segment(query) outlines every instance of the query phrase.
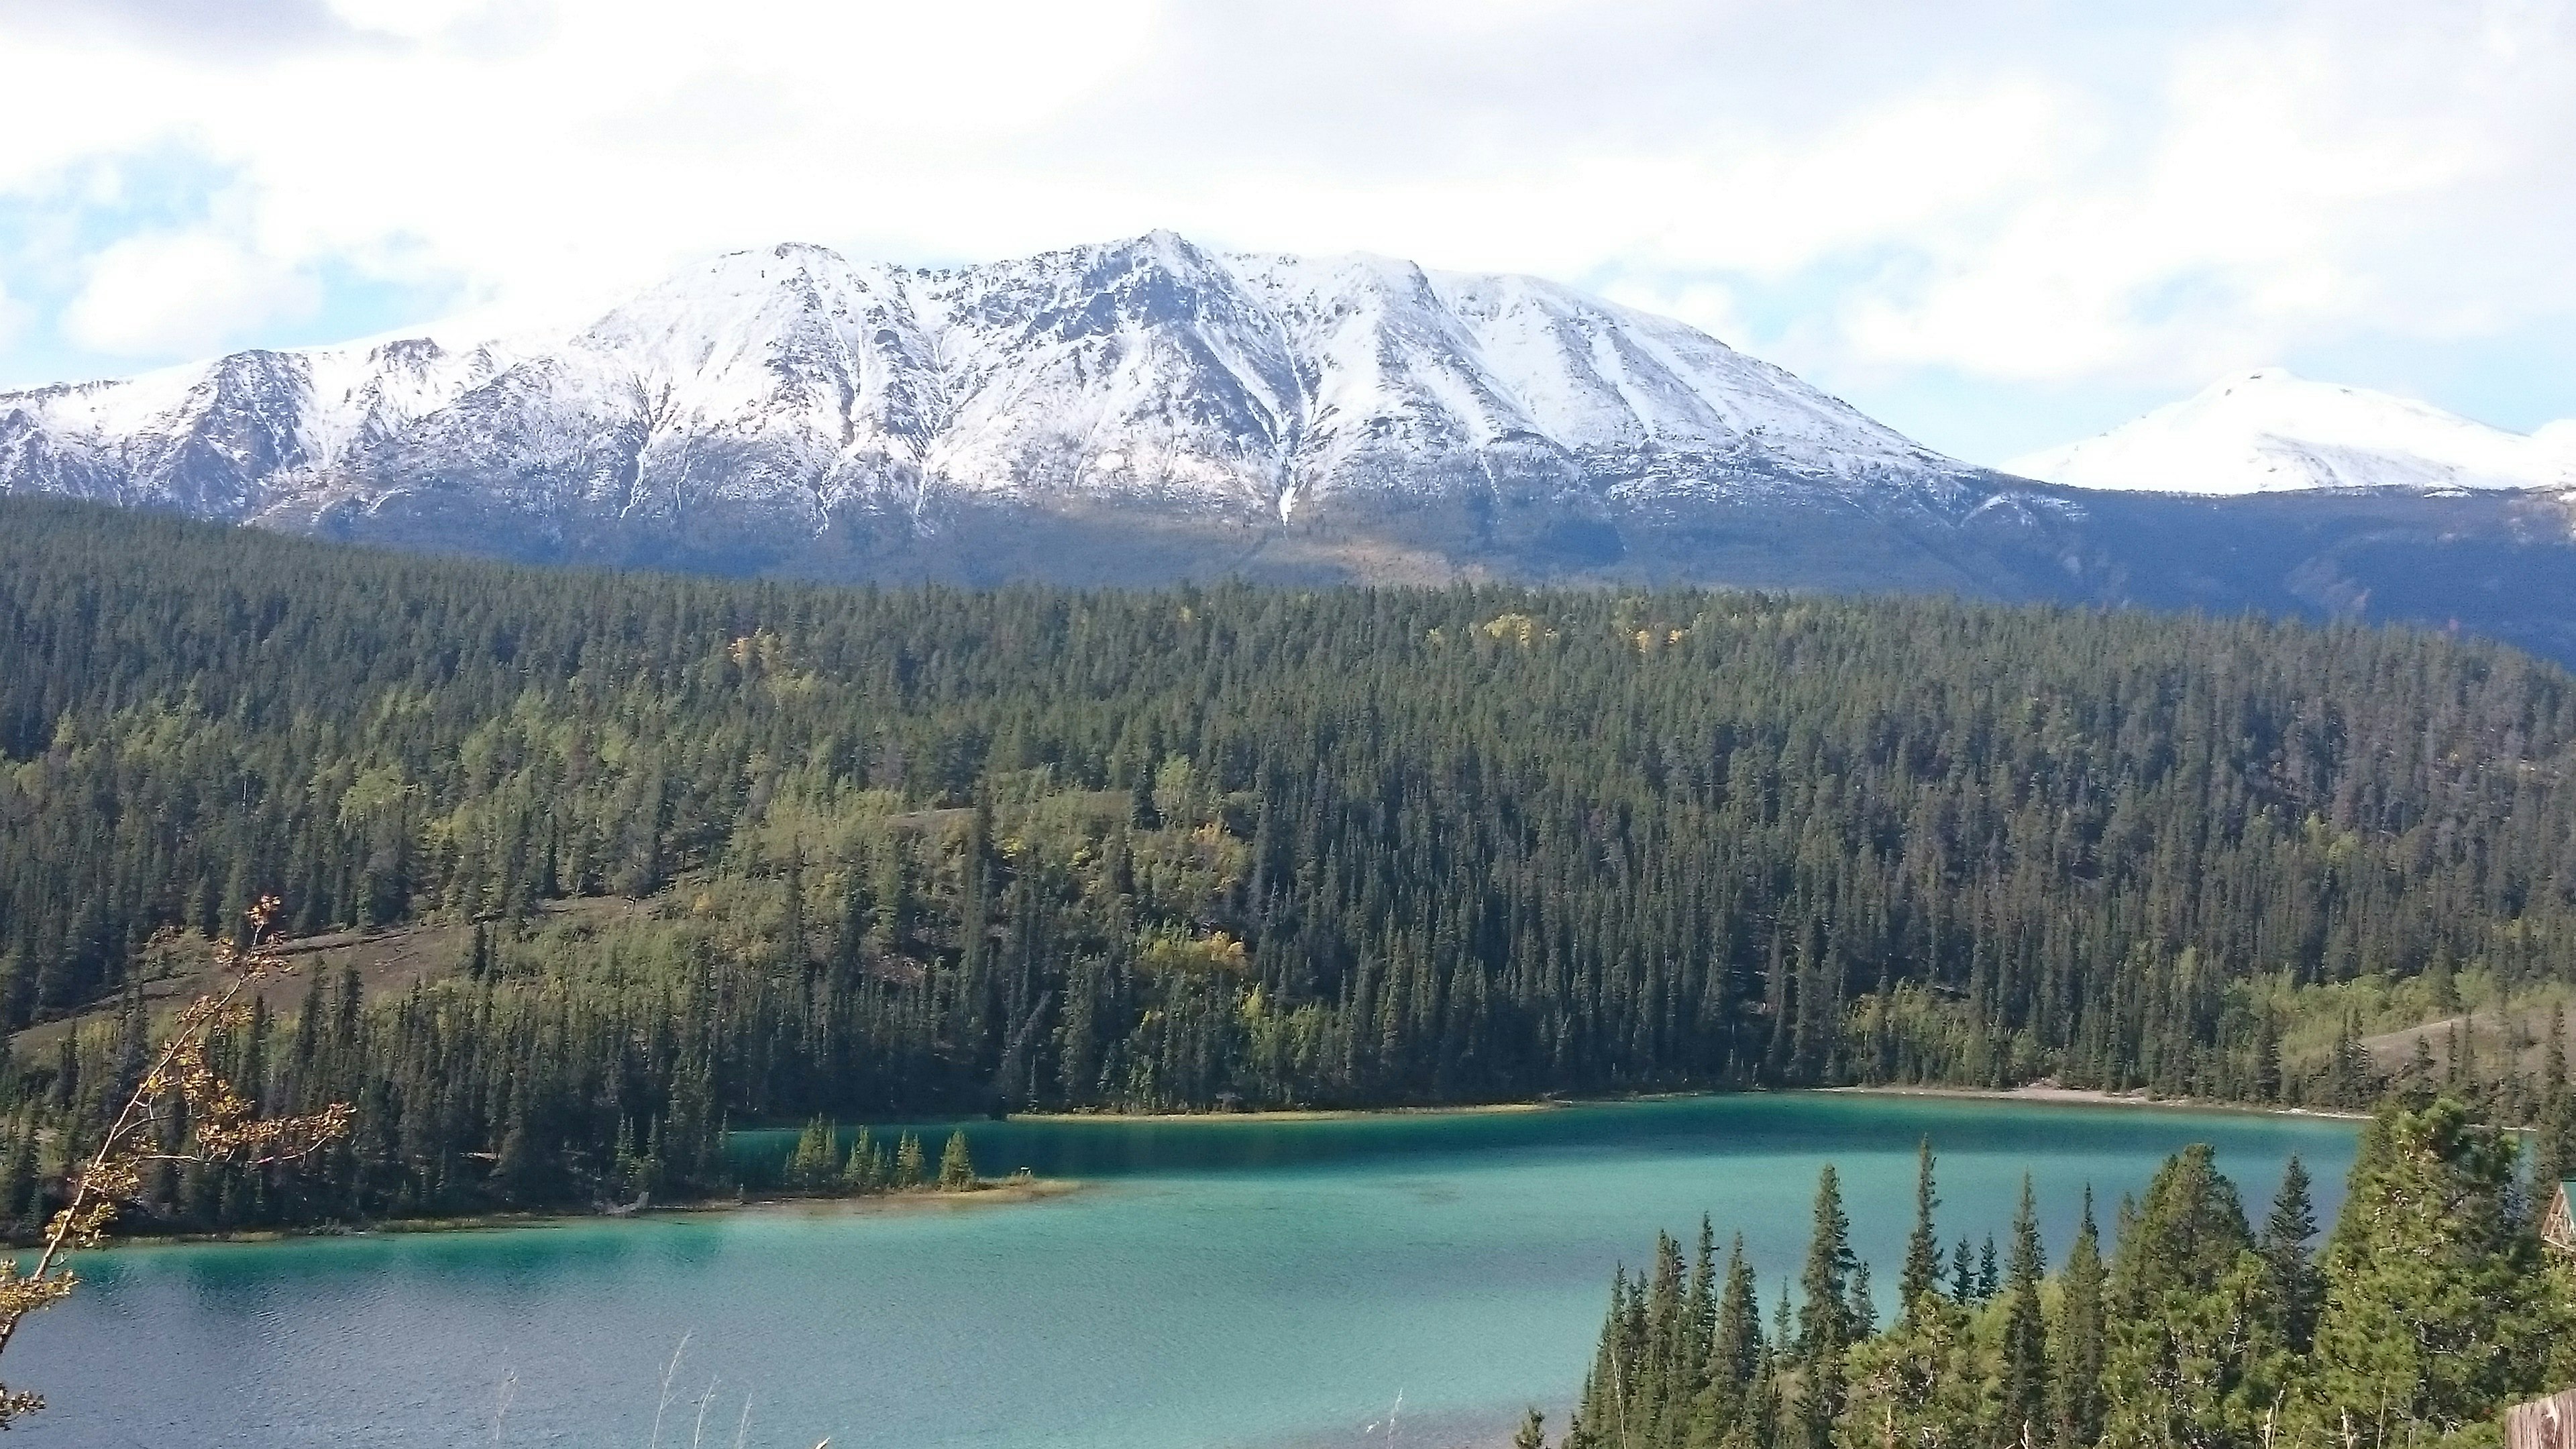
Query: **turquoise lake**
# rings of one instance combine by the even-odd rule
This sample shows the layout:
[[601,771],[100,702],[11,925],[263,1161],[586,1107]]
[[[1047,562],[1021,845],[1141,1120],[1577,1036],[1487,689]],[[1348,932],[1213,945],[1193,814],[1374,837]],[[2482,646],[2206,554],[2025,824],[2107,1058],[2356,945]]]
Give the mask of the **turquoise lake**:
[[1944,1235],[2003,1236],[2024,1173],[2035,1180],[2051,1257],[2063,1253],[2088,1183],[2104,1219],[2183,1144],[2210,1142],[2258,1217],[2293,1152],[2307,1159],[2330,1215],[2356,1145],[2354,1123],[2241,1114],[1830,1094],[1693,1097],[1521,1113],[1282,1121],[968,1123],[979,1168],[1080,1178],[1085,1190],[1045,1202],[952,1209],[780,1209],[479,1232],[137,1249],[94,1255],[78,1299],[31,1321],[8,1356],[10,1385],[44,1391],[55,1405],[10,1439],[25,1446],[281,1449],[285,1446],[649,1446],[667,1364],[685,1334],[659,1444],[854,1449],[1291,1449],[1496,1442],[1528,1402],[1560,1415],[1587,1364],[1613,1264],[1642,1260],[1659,1228],[1688,1236],[1703,1213],[1748,1241],[1769,1299],[1798,1267],[1818,1168],[1838,1166],[1858,1244],[1886,1298],[1910,1223],[1915,1141],[1929,1135],[1941,1157]]

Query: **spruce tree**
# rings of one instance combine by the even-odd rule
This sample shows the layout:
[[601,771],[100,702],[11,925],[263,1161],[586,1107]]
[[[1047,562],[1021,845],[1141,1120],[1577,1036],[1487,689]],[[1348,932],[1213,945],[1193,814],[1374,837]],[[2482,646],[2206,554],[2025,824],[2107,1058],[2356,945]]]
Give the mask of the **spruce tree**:
[[1934,1216],[1938,1203],[1935,1187],[1935,1159],[1928,1136],[1919,1141],[1914,1227],[1908,1245],[1900,1288],[1903,1311],[1911,1315],[1918,1298],[1939,1291],[1941,1276],[1941,1255],[1935,1231]]
[[2077,1235],[2069,1251],[2063,1281],[2056,1338],[2055,1401],[2060,1449],[2089,1449],[2100,1437],[2104,1410],[2103,1387],[2105,1356],[2105,1277],[2090,1187],[2086,1187]]
[[2273,1102],[2281,1100],[2284,1078],[2279,1027],[2268,1005],[2259,1017],[2254,1048],[2254,1069],[2251,1096],[2257,1102]]
[[1809,1449],[1823,1449],[1842,1407],[1844,1357],[1856,1339],[1849,1292],[1859,1262],[1849,1242],[1849,1223],[1843,1209],[1836,1170],[1829,1164],[1820,1171],[1809,1249],[1801,1279],[1796,1351],[1806,1381],[1799,1402],[1801,1433]]
[[844,1190],[854,1194],[868,1194],[882,1191],[886,1186],[887,1167],[883,1160],[882,1149],[875,1143],[870,1129],[863,1125],[859,1130],[842,1169],[841,1184]]
[[1755,1275],[1745,1256],[1741,1234],[1732,1239],[1715,1310],[1703,1391],[1695,1408],[1688,1442],[1692,1449],[1710,1449],[1727,1441],[1751,1417],[1756,1379],[1762,1373],[1766,1352]]
[[938,1168],[938,1186],[941,1191],[957,1192],[973,1188],[978,1180],[972,1161],[966,1136],[962,1129],[953,1131],[944,1146]]
[[2031,1181],[2026,1175],[2013,1225],[2010,1260],[2002,1291],[2004,1316],[2001,1330],[1999,1415],[1994,1440],[1998,1445],[2038,1449],[2047,1434],[2051,1366],[2040,1289],[2045,1266]]
[[2535,1191],[2544,1206],[2551,1193],[2550,1185],[2576,1175],[2576,1091],[2570,1090],[2566,1016],[2564,1006],[2554,1006],[2543,1056],[2543,1082],[2535,1113],[2532,1150]]
[[2259,1249],[2270,1268],[2284,1336],[2292,1352],[2304,1354],[2311,1348],[2323,1289],[2309,1246],[2318,1229],[2312,1200],[2310,1176],[2295,1153],[2289,1160],[2267,1219]]
[[1855,1343],[1865,1340],[1877,1331],[1876,1306],[1869,1265],[1864,1259],[1855,1263],[1848,1292],[1848,1328]]

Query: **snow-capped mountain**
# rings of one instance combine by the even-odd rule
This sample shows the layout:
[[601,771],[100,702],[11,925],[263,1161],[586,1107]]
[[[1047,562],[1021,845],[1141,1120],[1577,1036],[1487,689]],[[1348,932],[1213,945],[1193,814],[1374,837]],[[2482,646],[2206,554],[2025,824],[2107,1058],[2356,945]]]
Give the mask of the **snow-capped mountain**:
[[946,501],[1070,507],[1107,503],[1279,524],[1352,503],[1491,501],[1597,508],[1763,489],[1939,493],[1978,476],[1781,371],[1690,328],[1535,279],[1431,272],[1402,260],[1212,254],[1169,232],[982,266],[934,271],[851,261],[820,247],[793,244],[721,257],[667,279],[570,335],[512,338],[454,350],[425,339],[295,352],[249,352],[135,378],[0,394],[0,491],[55,493],[293,525],[348,525],[385,511],[516,519],[544,530],[608,520],[685,537],[698,528],[812,538],[846,517],[928,519]]
[[2528,436],[2488,427],[2420,402],[2391,395],[2302,379],[2275,367],[2222,379],[2191,398],[2166,406],[2100,436],[2015,459],[2004,466],[2011,474],[2079,487],[2226,495],[2327,488],[2514,489],[2576,485],[2576,421],[2556,423]]

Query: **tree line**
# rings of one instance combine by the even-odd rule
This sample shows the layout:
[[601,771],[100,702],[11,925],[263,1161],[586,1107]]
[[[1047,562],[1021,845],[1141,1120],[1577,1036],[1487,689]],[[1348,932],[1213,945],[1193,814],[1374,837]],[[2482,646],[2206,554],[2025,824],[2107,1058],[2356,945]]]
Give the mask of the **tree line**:
[[365,551],[41,500],[0,500],[0,1021],[15,1029],[77,1015],[0,1070],[0,1212],[31,1213],[150,1035],[138,984],[275,891],[297,931],[473,927],[452,968],[392,993],[335,975],[266,1010],[223,1048],[271,1111],[353,1101],[359,1124],[343,1154],[248,1181],[171,1182],[155,1208],[174,1226],[442,1213],[728,1191],[727,1126],[1048,1108],[1105,1111],[1456,1102],[1568,1092],[1918,1081],[2067,1084],[2342,1106],[2433,1083],[2569,1141],[2568,1087],[2529,1050],[2389,1070],[2361,1050],[2362,1006],[2455,981],[2519,1001],[2567,991],[2576,914],[2576,696],[2564,671],[2500,647],[2399,631],[1920,600],[1835,600],[1709,591],[851,589],[529,569]]

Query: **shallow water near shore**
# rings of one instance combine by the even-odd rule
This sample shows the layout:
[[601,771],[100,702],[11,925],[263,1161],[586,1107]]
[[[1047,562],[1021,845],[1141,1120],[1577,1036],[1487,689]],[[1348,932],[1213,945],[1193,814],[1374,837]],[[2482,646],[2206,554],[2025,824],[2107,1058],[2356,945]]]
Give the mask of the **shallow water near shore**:
[[[1914,1144],[1928,1134],[1941,1156],[1944,1234],[2002,1237],[2025,1171],[2034,1179],[2051,1256],[2063,1253],[2088,1183],[2104,1219],[2182,1144],[2210,1141],[2258,1216],[2291,1152],[2307,1159],[2331,1214],[2357,1140],[2352,1122],[2240,1114],[1863,1095],[1786,1094],[1682,1098],[1532,1112],[1257,1121],[1029,1121],[965,1123],[980,1169],[1082,1179],[1084,1191],[1038,1201],[937,1211],[755,1210],[496,1230],[130,1249],[90,1257],[80,1298],[32,1321],[8,1356],[11,1386],[43,1390],[55,1404],[12,1440],[32,1446],[641,1446],[682,1444],[856,1448],[1284,1449],[1498,1442],[1526,1402],[1560,1415],[1587,1364],[1613,1264],[1643,1259],[1657,1230],[1743,1232],[1769,1299],[1798,1268],[1818,1168],[1838,1165],[1857,1243],[1887,1298],[1910,1223]],[[665,1366],[687,1337],[664,1405]]]

